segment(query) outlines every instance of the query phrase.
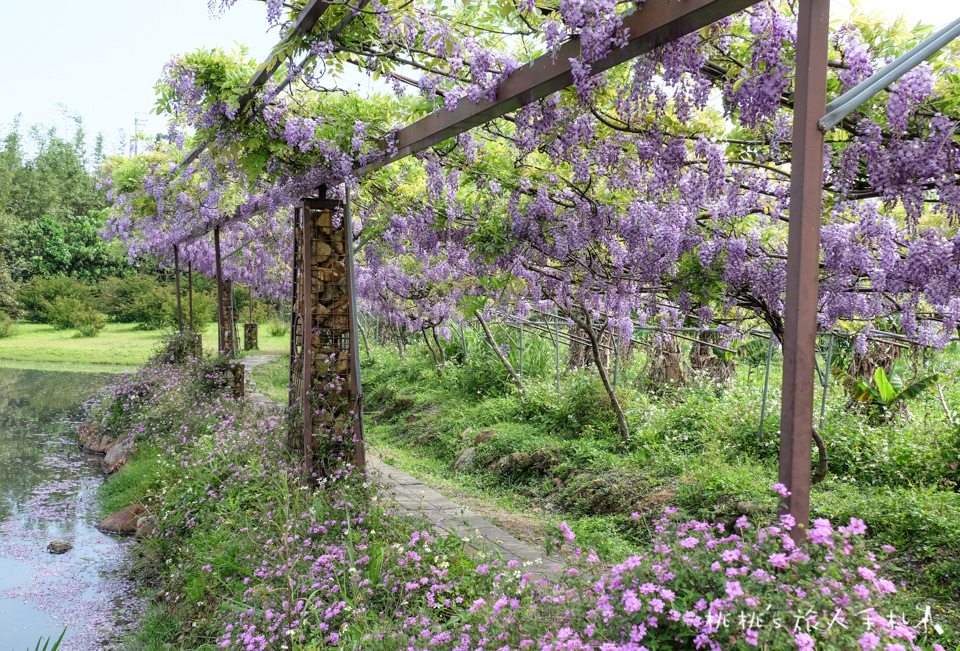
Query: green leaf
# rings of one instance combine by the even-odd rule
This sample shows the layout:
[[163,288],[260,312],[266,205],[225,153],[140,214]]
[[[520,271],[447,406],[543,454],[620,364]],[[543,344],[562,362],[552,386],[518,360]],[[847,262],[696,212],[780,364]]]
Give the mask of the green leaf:
[[897,397],[897,393],[887,378],[886,374],[882,368],[877,368],[875,372],[874,378],[879,398],[879,402],[886,405],[891,403]]
[[934,374],[921,379],[904,389],[896,398],[897,401],[909,400],[918,396],[924,391],[936,384],[940,379],[940,374]]

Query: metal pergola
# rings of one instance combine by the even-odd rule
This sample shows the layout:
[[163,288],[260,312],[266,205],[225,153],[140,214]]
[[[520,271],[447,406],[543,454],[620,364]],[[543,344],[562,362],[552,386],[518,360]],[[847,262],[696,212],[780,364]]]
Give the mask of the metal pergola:
[[[799,542],[805,539],[809,518],[814,403],[815,349],[822,194],[824,131],[960,33],[960,19],[927,39],[924,43],[830,105],[836,109],[826,118],[829,0],[799,0],[794,110],[793,153],[791,164],[791,191],[784,321],[783,366],[779,479],[792,493],[781,501],[780,510],[793,516],[797,524],[791,535]],[[350,175],[360,176],[425,149],[575,84],[570,60],[582,56],[579,38],[566,42],[558,52],[544,55],[515,71],[498,85],[494,99],[473,103],[462,98],[454,111],[439,110],[398,131],[391,143],[381,142],[382,158],[355,168]],[[589,62],[594,75],[700,29],[760,1],[756,0],[648,0],[623,18],[623,27],[628,33],[627,41],[602,59]],[[322,17],[331,4],[310,0],[300,13],[284,40],[308,32]],[[279,67],[278,53],[282,51],[283,40],[249,81],[247,102],[256,88],[263,85]],[[351,383],[359,383],[359,356],[351,355]],[[209,233],[207,226],[192,231],[183,242]],[[242,219],[239,211],[217,225],[223,227]],[[197,158],[204,145],[189,153],[183,165]],[[351,267],[350,294],[354,285]]]

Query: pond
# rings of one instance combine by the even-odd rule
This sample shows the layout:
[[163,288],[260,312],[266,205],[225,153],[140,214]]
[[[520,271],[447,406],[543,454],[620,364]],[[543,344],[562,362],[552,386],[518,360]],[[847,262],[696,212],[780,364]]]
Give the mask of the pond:
[[[104,374],[68,373],[0,368],[0,565],[0,651],[32,649],[40,637],[57,636],[67,627],[63,651],[81,651],[110,648],[124,625],[116,620],[121,612],[125,621],[135,621],[142,607],[134,585],[125,572],[130,540],[120,540],[100,533],[94,528],[99,515],[95,492],[104,479],[99,464],[101,457],[85,454],[78,448],[76,434],[86,404],[115,377]],[[47,544],[54,540],[70,542],[74,548],[61,556],[48,553]]]

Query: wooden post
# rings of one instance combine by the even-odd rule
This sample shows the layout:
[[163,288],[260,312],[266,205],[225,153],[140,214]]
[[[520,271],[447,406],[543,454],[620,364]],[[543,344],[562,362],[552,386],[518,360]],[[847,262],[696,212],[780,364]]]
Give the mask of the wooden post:
[[790,512],[796,523],[790,535],[798,544],[806,541],[809,522],[814,394],[815,344],[817,325],[819,261],[823,179],[824,135],[817,122],[825,114],[828,55],[829,0],[801,0],[799,4],[797,43],[790,214],[784,316],[783,366],[779,480],[792,494],[781,500],[781,512]]

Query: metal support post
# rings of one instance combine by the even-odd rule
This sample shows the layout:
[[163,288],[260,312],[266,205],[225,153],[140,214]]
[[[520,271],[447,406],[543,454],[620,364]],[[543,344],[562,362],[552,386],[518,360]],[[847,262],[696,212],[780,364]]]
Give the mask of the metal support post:
[[194,330],[193,299],[192,267],[192,261],[188,261],[188,285],[189,325],[191,332]]
[[360,373],[360,362],[358,344],[358,317],[355,286],[351,201],[349,184],[345,184],[344,227],[344,236],[347,261],[348,281],[347,286],[351,313],[349,347],[350,369],[350,403],[354,412],[354,428],[355,460],[357,467],[361,470],[365,470],[365,447],[362,410],[363,406],[363,397]]
[[217,281],[218,326],[218,352],[222,355],[225,351],[225,322],[223,288],[221,259],[220,236],[220,228],[215,226],[214,231],[215,257],[215,262]]
[[616,387],[617,385],[619,370],[619,355],[620,345],[617,340],[616,334],[612,332],[613,337],[614,351],[614,363],[613,386]]
[[758,443],[762,443],[763,431],[768,391],[769,377],[772,355],[774,338],[772,330],[769,335],[768,344],[768,348],[766,360],[766,367],[764,379],[760,420],[758,435]]
[[[303,344],[301,409],[303,416],[304,475],[307,484],[312,484],[314,480],[313,435],[313,411],[312,396],[314,380],[313,375],[313,310],[314,294],[312,284],[313,277],[311,261],[312,257],[314,229],[313,211],[304,204],[300,209],[303,245],[302,252],[304,263],[304,268],[301,280],[303,310],[302,315]],[[326,193],[321,189],[321,197]]]
[[522,378],[523,374],[524,341],[524,331],[523,322],[521,319],[519,326],[519,344],[520,352],[519,369],[519,373]]
[[174,245],[173,249],[174,253],[175,280],[177,299],[177,307],[179,332],[182,334],[184,329],[183,318],[183,314],[181,302],[181,295],[180,272],[178,246]]
[[809,520],[813,417],[813,385],[818,299],[818,284],[823,175],[824,137],[817,124],[825,109],[829,22],[829,0],[800,0],[797,38],[791,195],[784,318],[784,362],[782,394],[779,480],[792,494],[781,500],[781,512],[790,512],[796,523],[790,536],[799,544],[806,539]]
[[831,369],[832,351],[834,343],[834,334],[831,332],[826,359],[825,371],[823,375],[822,386],[822,395],[819,422],[818,423],[818,430],[822,430],[826,403],[830,379],[831,373]]
[[556,327],[555,347],[556,355],[556,388],[558,397],[560,393],[560,353],[559,349],[560,339],[560,327],[559,314],[555,323]]

